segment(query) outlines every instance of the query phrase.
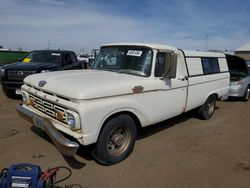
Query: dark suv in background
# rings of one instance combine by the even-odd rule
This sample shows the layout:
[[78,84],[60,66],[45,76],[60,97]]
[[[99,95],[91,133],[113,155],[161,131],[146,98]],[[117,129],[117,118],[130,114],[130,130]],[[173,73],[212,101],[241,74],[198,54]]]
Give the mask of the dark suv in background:
[[9,64],[2,66],[0,74],[2,87],[5,94],[10,97],[21,94],[20,89],[22,84],[25,77],[32,74],[53,71],[66,70],[77,69],[81,69],[83,68],[81,63],[79,63],[74,52],[73,51],[55,50],[37,50],[30,53],[23,59],[19,62]]

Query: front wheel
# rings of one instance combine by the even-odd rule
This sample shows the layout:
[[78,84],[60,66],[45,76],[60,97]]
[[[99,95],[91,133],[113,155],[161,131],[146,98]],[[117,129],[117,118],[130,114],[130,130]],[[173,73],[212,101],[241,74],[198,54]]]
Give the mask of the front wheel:
[[129,116],[124,114],[125,115],[120,115],[113,118],[108,121],[104,126],[100,133],[95,149],[96,156],[95,157],[99,162],[105,165],[110,165],[118,163],[128,157],[133,150],[136,139],[137,130],[136,127],[134,120]]
[[198,109],[198,113],[202,119],[207,120],[211,118],[214,112],[216,105],[216,96],[214,95],[210,95],[212,96],[209,96],[205,103]]
[[5,95],[9,98],[15,98],[16,96],[15,92],[13,91],[15,90],[11,90],[8,89],[4,90]]
[[248,101],[250,96],[250,87],[247,87],[244,94],[243,99],[243,101]]

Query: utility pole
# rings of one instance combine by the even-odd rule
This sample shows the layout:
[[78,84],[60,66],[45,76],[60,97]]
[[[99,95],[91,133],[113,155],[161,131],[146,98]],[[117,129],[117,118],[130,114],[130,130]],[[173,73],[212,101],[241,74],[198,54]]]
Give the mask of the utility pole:
[[50,51],[50,41],[49,39],[49,44],[48,48]]
[[206,35],[205,50],[206,51],[207,51],[207,47],[208,39],[208,35]]

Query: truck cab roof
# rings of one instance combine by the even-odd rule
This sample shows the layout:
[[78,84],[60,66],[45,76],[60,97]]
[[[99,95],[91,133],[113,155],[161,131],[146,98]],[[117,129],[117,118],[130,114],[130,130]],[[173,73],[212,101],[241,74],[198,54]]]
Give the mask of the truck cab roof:
[[175,51],[179,50],[177,48],[172,46],[160,44],[146,43],[114,43],[110,44],[106,44],[101,47],[106,46],[139,46],[146,47],[154,49],[160,49],[164,50],[166,49]]

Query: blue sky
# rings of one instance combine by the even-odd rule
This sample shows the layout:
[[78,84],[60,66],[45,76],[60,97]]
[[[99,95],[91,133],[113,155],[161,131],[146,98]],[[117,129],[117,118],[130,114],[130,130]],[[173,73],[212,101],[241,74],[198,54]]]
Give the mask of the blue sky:
[[179,48],[195,50],[205,50],[207,40],[207,49],[221,49],[233,50],[250,41],[250,30],[249,13],[250,1],[248,0],[185,0],[125,0],[121,1],[115,0],[15,0],[0,0],[0,45],[6,48],[16,49],[20,46],[25,49],[31,50],[36,49],[44,49],[50,47],[54,49],[71,49],[77,52],[84,48],[85,52],[89,52],[94,48],[98,48],[101,44],[116,42],[141,42],[160,43],[177,46]]

